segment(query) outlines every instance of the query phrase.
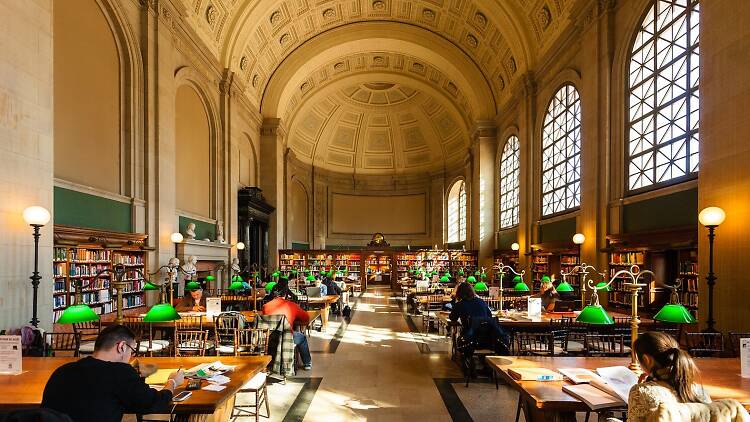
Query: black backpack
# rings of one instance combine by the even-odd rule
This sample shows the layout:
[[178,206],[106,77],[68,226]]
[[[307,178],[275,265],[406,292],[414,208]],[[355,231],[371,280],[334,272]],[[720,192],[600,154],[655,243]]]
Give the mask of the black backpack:
[[345,318],[351,318],[351,308],[348,306],[350,305],[347,305],[343,307],[342,312],[342,316]]

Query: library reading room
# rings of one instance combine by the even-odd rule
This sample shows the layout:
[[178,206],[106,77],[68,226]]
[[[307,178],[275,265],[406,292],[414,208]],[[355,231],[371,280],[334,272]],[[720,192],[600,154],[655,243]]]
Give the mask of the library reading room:
[[750,262],[750,116],[750,9],[749,0],[0,0],[0,422],[452,422],[750,422]]

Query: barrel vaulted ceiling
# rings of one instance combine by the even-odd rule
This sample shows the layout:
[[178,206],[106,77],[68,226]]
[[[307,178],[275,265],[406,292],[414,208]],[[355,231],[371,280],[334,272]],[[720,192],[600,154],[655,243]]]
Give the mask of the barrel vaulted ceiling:
[[[576,0],[172,0],[183,7],[180,12],[222,64],[241,77],[247,97],[264,117],[280,117],[289,134],[288,143],[301,160],[343,171],[380,172],[431,171],[465,155],[472,126],[479,121],[494,119],[501,105],[510,98],[513,87],[571,24],[570,13]],[[442,128],[439,116],[450,116],[458,136],[448,136]],[[381,131],[383,121],[388,123],[388,132]],[[351,134],[355,137],[344,142],[344,133]],[[372,88],[393,86],[379,91]]]

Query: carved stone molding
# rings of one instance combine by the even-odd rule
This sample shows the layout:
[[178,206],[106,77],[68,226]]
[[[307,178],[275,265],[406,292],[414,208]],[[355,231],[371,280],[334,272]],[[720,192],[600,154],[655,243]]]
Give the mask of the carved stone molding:
[[477,141],[482,138],[497,138],[497,128],[493,122],[477,122],[474,128],[471,136],[473,141]]
[[261,136],[270,136],[285,137],[286,131],[283,126],[281,119],[277,118],[266,118],[263,122],[261,129]]

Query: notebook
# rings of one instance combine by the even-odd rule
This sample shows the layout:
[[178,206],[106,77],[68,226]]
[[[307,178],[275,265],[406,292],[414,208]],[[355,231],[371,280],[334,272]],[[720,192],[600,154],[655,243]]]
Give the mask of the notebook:
[[562,374],[547,368],[530,367],[528,368],[512,368],[508,369],[508,374],[514,379],[522,381],[562,381],[563,377]]
[[626,402],[603,391],[593,385],[584,383],[585,384],[569,384],[563,385],[562,390],[568,394],[584,402],[591,410],[595,410],[612,407],[621,407],[626,406]]

